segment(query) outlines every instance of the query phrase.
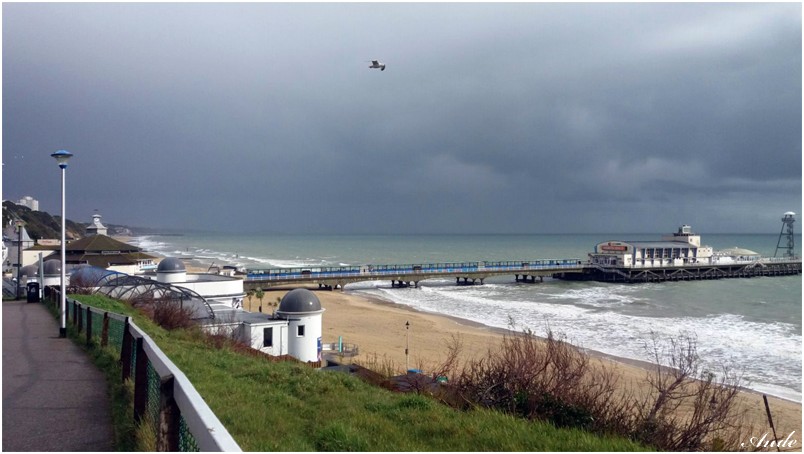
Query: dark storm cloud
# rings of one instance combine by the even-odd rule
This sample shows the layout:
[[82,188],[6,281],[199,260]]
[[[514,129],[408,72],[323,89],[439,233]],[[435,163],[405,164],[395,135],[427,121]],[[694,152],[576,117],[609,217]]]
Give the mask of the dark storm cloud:
[[[783,211],[801,211],[801,5],[785,4],[7,4],[3,5],[3,197],[33,195],[47,211],[58,211],[59,171],[48,154],[63,147],[77,154],[68,171],[68,217],[87,220],[97,208],[108,222],[184,228],[322,232],[518,232],[667,231],[687,222],[700,231],[775,231]],[[387,63],[385,72],[367,69],[372,57]]]

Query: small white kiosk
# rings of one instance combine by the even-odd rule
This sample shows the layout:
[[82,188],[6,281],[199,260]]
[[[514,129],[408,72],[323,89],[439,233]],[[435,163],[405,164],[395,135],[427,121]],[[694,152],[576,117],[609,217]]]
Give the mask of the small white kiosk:
[[288,324],[288,354],[304,362],[315,362],[321,360],[322,344],[322,315],[324,311],[317,296],[309,290],[302,288],[298,288],[288,292],[281,300],[279,307],[275,313],[277,318],[287,320]]

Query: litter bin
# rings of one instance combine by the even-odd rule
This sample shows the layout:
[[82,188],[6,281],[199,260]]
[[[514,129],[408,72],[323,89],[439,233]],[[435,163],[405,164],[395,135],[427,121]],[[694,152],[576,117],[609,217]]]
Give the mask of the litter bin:
[[31,282],[27,284],[27,302],[29,303],[36,302],[40,302],[39,289],[39,282]]

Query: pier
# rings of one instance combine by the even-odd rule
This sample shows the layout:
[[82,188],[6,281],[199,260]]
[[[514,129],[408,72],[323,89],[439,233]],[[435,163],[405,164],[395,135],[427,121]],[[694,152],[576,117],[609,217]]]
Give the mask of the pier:
[[393,288],[417,287],[422,280],[437,278],[456,278],[456,285],[482,285],[487,277],[502,275],[513,275],[516,282],[536,283],[542,281],[544,277],[560,273],[564,274],[583,273],[585,264],[579,259],[546,259],[525,261],[493,261],[390,265],[370,265],[330,267],[253,269],[248,271],[244,286],[247,290],[251,289],[302,283],[317,284],[323,289],[343,288],[346,284],[355,282],[385,280],[390,281]]
[[566,280],[589,280],[605,282],[617,282],[632,283],[678,281],[703,280],[729,278],[746,278],[764,276],[781,276],[802,274],[802,263],[800,258],[792,257],[783,258],[763,258],[715,264],[690,264],[679,266],[627,267],[609,266],[598,264],[586,264],[582,273],[556,273],[553,277]]
[[327,267],[254,269],[248,271],[244,284],[246,290],[297,284],[318,284],[319,288],[329,290],[342,288],[349,283],[384,280],[389,281],[393,288],[418,287],[421,281],[436,278],[454,278],[457,285],[482,285],[487,278],[492,276],[511,275],[514,282],[535,284],[543,281],[545,276],[565,280],[591,280],[595,281],[632,283],[701,280],[728,278],[745,278],[763,276],[780,276],[802,274],[801,259],[796,257],[779,258],[759,258],[727,263],[648,266],[634,266],[628,267],[586,262],[576,259],[554,259],[523,261],[494,261],[391,265],[371,265]]

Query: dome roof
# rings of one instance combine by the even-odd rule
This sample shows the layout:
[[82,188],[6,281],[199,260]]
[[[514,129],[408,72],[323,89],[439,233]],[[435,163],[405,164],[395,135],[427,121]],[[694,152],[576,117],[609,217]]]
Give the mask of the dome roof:
[[104,277],[108,275],[121,274],[114,271],[110,271],[106,269],[98,267],[93,267],[89,265],[83,264],[77,267],[72,271],[70,279],[71,284],[79,286],[94,286]]
[[157,273],[181,273],[186,272],[185,266],[181,260],[177,258],[172,257],[168,257],[159,262],[157,269]]
[[737,247],[728,248],[720,251],[718,251],[718,255],[727,256],[759,256],[760,254],[754,251],[742,248]]
[[53,260],[48,260],[44,262],[43,271],[45,275],[57,275],[61,273],[61,265],[60,260],[56,259],[51,259]]
[[298,288],[290,291],[283,297],[277,310],[277,312],[291,313],[312,313],[322,311],[321,305],[319,300],[315,294],[309,290],[302,288]]
[[[20,271],[20,275],[23,276],[31,277],[39,275],[38,274],[38,266],[31,264],[33,265],[28,265],[21,268]],[[57,272],[58,274],[58,270],[57,268]]]

